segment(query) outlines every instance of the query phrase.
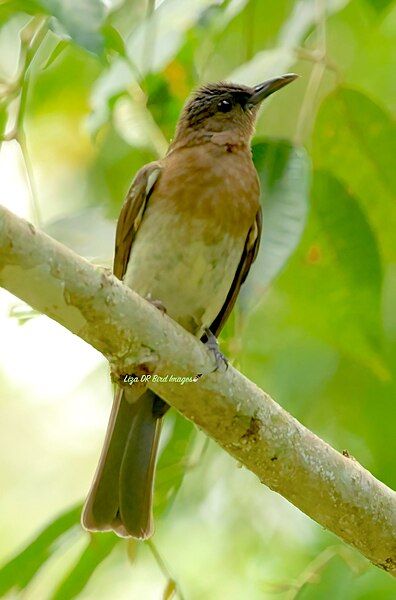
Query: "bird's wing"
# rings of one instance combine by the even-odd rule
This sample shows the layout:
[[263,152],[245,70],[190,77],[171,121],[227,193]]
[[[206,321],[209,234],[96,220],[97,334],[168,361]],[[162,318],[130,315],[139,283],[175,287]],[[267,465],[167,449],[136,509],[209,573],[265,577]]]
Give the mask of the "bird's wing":
[[261,237],[262,223],[262,214],[261,207],[258,211],[254,222],[248,233],[242,256],[229,292],[225,302],[220,312],[210,327],[211,332],[217,337],[229,316],[235,303],[241,287],[249,272],[250,268],[256,257],[258,252]]
[[157,162],[152,162],[145,166],[138,172],[133,181],[125,200],[118,220],[116,232],[115,251],[113,270],[115,276],[121,280],[124,276],[126,271],[131,250],[134,239],[143,217],[144,212],[146,208],[148,200],[159,177],[161,172],[161,165]]

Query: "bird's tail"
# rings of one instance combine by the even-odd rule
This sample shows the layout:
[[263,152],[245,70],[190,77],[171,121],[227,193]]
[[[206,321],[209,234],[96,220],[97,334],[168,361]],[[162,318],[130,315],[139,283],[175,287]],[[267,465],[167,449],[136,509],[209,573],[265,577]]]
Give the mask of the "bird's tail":
[[113,530],[120,536],[145,539],[153,535],[152,499],[155,467],[162,420],[167,405],[151,391],[132,388],[127,390],[118,388],[115,393],[111,415],[101,456],[90,491],[83,510],[82,519],[82,526],[89,531],[104,531]]

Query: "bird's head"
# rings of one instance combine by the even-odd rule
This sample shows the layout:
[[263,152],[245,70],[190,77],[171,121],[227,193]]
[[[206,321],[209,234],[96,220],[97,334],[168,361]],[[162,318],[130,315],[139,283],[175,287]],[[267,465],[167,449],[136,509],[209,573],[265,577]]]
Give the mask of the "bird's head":
[[258,110],[263,100],[297,78],[296,74],[290,73],[266,81],[253,87],[223,82],[205,85],[199,88],[186,103],[179,121],[174,142],[181,142],[185,139],[193,142],[211,134],[217,134],[225,131],[224,140],[229,133],[230,139],[235,139],[244,142],[249,142],[252,135]]

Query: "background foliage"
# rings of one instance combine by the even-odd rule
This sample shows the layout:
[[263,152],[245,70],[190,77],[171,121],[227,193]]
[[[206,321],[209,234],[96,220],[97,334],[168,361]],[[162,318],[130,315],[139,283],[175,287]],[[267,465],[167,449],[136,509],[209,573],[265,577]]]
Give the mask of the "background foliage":
[[[394,486],[394,403],[396,395],[396,283],[395,126],[396,2],[389,0],[156,0],[0,0],[0,131],[3,141],[0,167],[2,201],[90,259],[103,263],[111,260],[115,219],[132,178],[141,165],[164,154],[186,95],[201,82],[224,79],[251,84],[293,69],[302,79],[265,102],[252,149],[262,185],[265,229],[260,256],[222,339],[224,349],[239,368],[308,427],[337,448],[347,450],[386,484]],[[396,595],[392,580],[263,486],[180,416],[169,415],[156,485],[156,534],[152,543],[123,542],[111,534],[89,536],[80,529],[79,513],[98,455],[110,401],[107,368],[99,354],[44,317],[38,317],[6,293],[1,297],[0,404],[1,557],[0,594],[12,598],[143,598],[234,599],[283,598],[391,599]]]

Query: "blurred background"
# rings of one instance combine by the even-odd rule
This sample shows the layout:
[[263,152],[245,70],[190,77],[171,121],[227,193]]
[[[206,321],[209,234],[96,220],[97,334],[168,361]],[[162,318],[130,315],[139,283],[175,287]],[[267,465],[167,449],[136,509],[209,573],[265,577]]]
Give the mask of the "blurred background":
[[[259,257],[221,341],[223,350],[241,370],[309,428],[340,451],[345,449],[388,486],[395,486],[396,310],[396,139],[394,121],[396,90],[396,2],[387,0],[111,0],[0,0],[0,201],[82,255],[100,264],[111,264],[115,222],[132,177],[143,164],[164,155],[183,103],[193,88],[203,82],[225,80],[253,84],[288,71],[300,73],[301,79],[267,100],[259,118],[253,151],[261,182],[265,232]],[[79,525],[80,507],[89,487],[102,444],[112,393],[104,357],[69,332],[1,289],[0,308],[0,586],[1,597],[35,599],[188,599],[395,599],[394,581],[266,487],[174,411],[167,418],[156,484],[156,533],[151,543],[126,542],[111,534],[87,535]]]

